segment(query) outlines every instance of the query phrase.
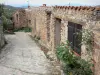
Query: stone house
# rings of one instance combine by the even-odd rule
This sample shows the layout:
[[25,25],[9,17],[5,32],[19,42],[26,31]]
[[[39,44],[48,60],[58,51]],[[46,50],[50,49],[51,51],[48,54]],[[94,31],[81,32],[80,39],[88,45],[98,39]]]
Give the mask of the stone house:
[[28,26],[27,18],[25,9],[18,9],[13,15],[13,20],[14,28],[22,28]]
[[84,45],[80,46],[78,46],[78,44],[77,39],[73,38],[76,37],[73,35],[74,33],[79,31],[83,29],[88,29],[92,30],[94,35],[93,36],[94,39],[92,40],[94,41],[93,46],[93,61],[95,65],[95,75],[99,75],[100,71],[99,69],[100,69],[99,65],[100,61],[99,56],[100,58],[100,50],[99,52],[100,47],[100,43],[99,38],[100,40],[99,36],[100,37],[99,33],[100,31],[99,32],[100,26],[99,27],[100,23],[100,8],[92,7],[87,7],[79,6],[81,7],[67,6],[62,6],[48,7],[45,5],[41,6],[43,7],[35,7],[29,8],[32,10],[31,15],[32,32],[32,36],[34,37],[35,36],[39,36],[41,38],[40,41],[41,44],[46,47],[52,52],[51,55],[52,53],[55,57],[55,50],[56,46],[63,42],[64,44],[68,39],[71,43],[72,41],[72,45],[74,48],[74,52],[78,55],[85,59],[86,57],[86,50]]
[[[37,36],[41,38],[41,44],[45,46],[47,46],[47,48],[52,48],[49,46],[50,42],[49,43],[50,39],[49,40],[50,36],[49,38],[50,33],[49,35],[50,31],[50,27],[49,29],[50,24],[50,20],[51,12],[52,8],[50,7],[38,7],[40,8],[36,7],[30,8],[32,9],[31,16],[32,14],[31,18],[31,22],[32,26],[31,24],[32,28],[32,36]],[[47,27],[47,25],[48,25],[48,26]],[[48,36],[47,37],[47,35],[48,35]]]
[[[100,29],[100,7],[92,7],[82,6],[78,7],[70,6],[59,6],[49,7],[45,5],[47,4],[43,4],[43,6],[39,7],[31,7],[28,9],[26,9],[31,11],[26,14],[30,17],[25,17],[29,20],[26,22],[29,22],[32,29],[32,36],[39,37],[40,37],[40,39],[39,43],[49,49],[49,53],[47,54],[52,54],[54,58],[55,56],[55,52],[56,52],[55,48],[61,43],[65,43],[67,39],[68,40],[72,43],[71,46],[73,47],[73,51],[79,56],[80,56],[84,59],[86,59],[87,58],[85,45],[79,46],[77,41],[78,41],[75,37],[74,33],[81,31],[83,29],[88,29],[92,31],[93,33],[93,46],[92,59],[95,66],[94,69],[95,75],[99,75],[100,73],[100,57],[99,59],[100,55],[100,33],[99,35]],[[80,40],[79,42],[81,42]]]
[[[52,30],[54,34],[51,35],[55,37],[55,39],[53,41],[54,47],[57,44],[60,44],[55,41],[58,41],[59,40],[59,42],[65,42],[66,40],[66,39],[70,41],[68,42],[72,42],[72,44],[74,47],[74,51],[78,54],[80,54],[83,59],[86,59],[86,50],[83,44],[80,48],[77,41],[77,40],[73,34],[78,31],[84,29],[88,29],[92,30],[94,35],[93,38],[94,38],[93,41],[94,41],[93,48],[93,60],[95,67],[95,75],[99,75],[100,71],[99,68],[100,70],[99,63],[100,63],[99,60],[100,62],[99,56],[100,58],[100,54],[99,50],[100,48],[97,48],[100,46],[99,42],[100,43],[99,39],[97,40],[99,41],[95,40],[100,37],[98,36],[100,35],[96,35],[99,33],[100,23],[100,8],[90,7],[81,7],[83,6],[79,7],[69,6],[70,7],[64,6],[56,6],[55,5],[54,10],[52,13],[52,19],[53,17],[52,22],[54,23],[50,25],[54,27],[50,29],[52,29],[55,28],[56,30],[56,26],[55,25],[59,26],[60,28],[60,32],[59,30],[57,31],[53,30],[55,31]],[[59,34],[60,39],[60,41],[57,35]],[[58,33],[59,31],[60,33]],[[56,44],[55,43],[56,42]]]

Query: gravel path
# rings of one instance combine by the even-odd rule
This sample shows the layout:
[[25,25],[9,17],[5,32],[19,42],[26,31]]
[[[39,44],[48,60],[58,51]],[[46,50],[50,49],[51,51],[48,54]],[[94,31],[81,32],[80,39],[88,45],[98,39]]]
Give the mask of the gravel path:
[[6,35],[6,39],[8,40],[8,44],[6,45],[4,49],[3,48],[0,54],[0,75],[52,75],[52,70],[53,70],[49,60],[48,60],[44,54],[36,44],[26,33],[22,32],[16,32],[15,35]]

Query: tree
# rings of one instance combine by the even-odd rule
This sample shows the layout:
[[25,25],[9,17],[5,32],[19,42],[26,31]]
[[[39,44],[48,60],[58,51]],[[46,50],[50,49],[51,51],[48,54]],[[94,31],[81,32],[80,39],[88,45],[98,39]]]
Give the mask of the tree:
[[3,4],[0,4],[0,15],[1,17],[4,11],[4,8],[3,10],[4,6]]

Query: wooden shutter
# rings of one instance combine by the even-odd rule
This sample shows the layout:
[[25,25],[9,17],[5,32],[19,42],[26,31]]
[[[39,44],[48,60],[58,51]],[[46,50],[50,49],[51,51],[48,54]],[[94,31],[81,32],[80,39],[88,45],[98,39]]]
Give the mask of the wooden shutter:
[[82,26],[78,24],[70,22],[68,22],[68,39],[71,44],[71,46],[75,52],[78,52],[76,53],[81,54],[81,44],[80,46],[81,41],[81,37],[80,36],[80,40],[77,34],[76,33],[81,31],[82,30]]

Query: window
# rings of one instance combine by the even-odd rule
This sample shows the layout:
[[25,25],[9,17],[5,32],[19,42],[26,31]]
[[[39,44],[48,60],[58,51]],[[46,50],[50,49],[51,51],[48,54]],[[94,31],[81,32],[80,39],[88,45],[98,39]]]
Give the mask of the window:
[[80,42],[81,44],[81,38],[83,37],[80,37],[80,41],[77,34],[76,33],[81,31],[82,29],[82,25],[70,22],[68,22],[68,39],[71,44],[70,44],[73,50],[80,55],[81,53],[81,47]]

